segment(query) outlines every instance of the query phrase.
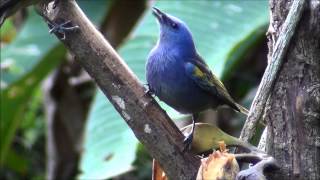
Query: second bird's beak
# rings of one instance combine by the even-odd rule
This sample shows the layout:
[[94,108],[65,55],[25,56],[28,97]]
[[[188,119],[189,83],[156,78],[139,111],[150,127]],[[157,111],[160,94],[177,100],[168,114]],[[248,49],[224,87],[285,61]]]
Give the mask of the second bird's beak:
[[166,15],[157,8],[156,7],[152,7],[152,14],[157,18],[159,22],[162,22],[163,20]]

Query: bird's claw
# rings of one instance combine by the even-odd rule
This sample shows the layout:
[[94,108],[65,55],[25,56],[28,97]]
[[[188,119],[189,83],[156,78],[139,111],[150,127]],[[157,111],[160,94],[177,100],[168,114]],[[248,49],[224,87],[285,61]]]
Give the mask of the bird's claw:
[[184,146],[183,152],[185,152],[191,150],[193,138],[193,134],[191,133],[189,134],[185,137],[185,138],[183,142]]
[[154,93],[150,88],[149,84],[143,84],[143,85],[145,88],[145,94],[148,94],[154,97],[156,95]]
[[67,31],[68,32],[71,32],[76,30],[80,28],[78,27],[80,26],[74,25],[73,26],[70,20],[59,24],[54,22],[48,22],[48,25],[50,29],[49,32],[50,34],[53,33],[57,34],[59,36],[57,37],[61,36],[63,36],[59,38],[62,40],[65,40],[66,36]]

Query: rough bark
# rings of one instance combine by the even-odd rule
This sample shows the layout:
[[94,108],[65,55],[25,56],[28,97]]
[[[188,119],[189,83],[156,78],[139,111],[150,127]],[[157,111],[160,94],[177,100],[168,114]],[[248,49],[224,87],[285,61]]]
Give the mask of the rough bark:
[[114,1],[109,13],[102,24],[101,32],[106,38],[113,47],[115,47],[122,43],[125,37],[129,34],[132,29],[132,25],[133,27],[137,22],[141,15],[144,11],[148,2],[145,0],[116,0],[118,1]]
[[[80,28],[75,31],[66,32],[66,38],[61,40],[82,66],[96,82],[132,130],[136,136],[149,152],[161,165],[170,179],[192,179],[196,174],[201,161],[190,153],[182,153],[184,147],[183,142],[184,136],[151,96],[145,93],[145,90],[133,73],[112,47],[94,27],[79,8],[74,0],[69,1],[61,1],[54,10],[50,7],[42,9],[43,16],[47,19],[56,23],[61,23],[69,20]],[[61,38],[61,33],[56,35]]]
[[44,84],[45,104],[47,124],[47,179],[50,180],[57,180],[55,179],[66,180],[72,178],[77,174],[78,165],[81,149],[82,134],[86,115],[86,108],[84,107],[90,105],[84,98],[80,98],[80,93],[75,90],[77,89],[68,83],[69,75],[65,71],[65,66],[64,65],[48,78]]
[[[264,120],[267,124],[268,129],[267,138],[267,152],[277,160],[281,168],[279,172],[270,176],[271,179],[320,179],[320,155],[320,77],[320,2],[315,0],[308,1],[292,40],[287,53],[284,58],[284,63],[281,68],[279,73],[277,79],[266,106],[266,110]],[[293,1],[283,0],[270,0],[271,18],[271,25],[274,31],[269,36],[269,57],[273,51],[274,45],[278,37],[284,21]]]
[[273,38],[273,44],[269,51],[270,52],[268,56],[269,62],[267,66],[257,91],[257,93],[252,103],[248,116],[241,133],[240,139],[247,141],[251,141],[256,131],[258,123],[261,119],[265,109],[265,105],[269,97],[279,73],[281,67],[285,58],[284,57],[286,54],[290,44],[290,42],[295,32],[297,25],[300,21],[305,5],[305,0],[294,0],[286,17],[282,25],[282,29],[277,32],[279,38],[276,41],[274,37],[275,31],[272,24],[273,20],[271,16],[271,20],[267,34]]
[[[69,62],[69,61],[58,68],[58,70],[49,77],[45,84],[45,104],[47,124],[47,175],[47,180],[53,180],[57,179],[61,180],[68,179],[72,179],[78,172],[78,165],[81,153],[83,129],[85,125],[85,121],[87,117],[87,111],[91,101],[91,96],[83,96],[94,89],[92,81],[88,74],[84,72],[84,71],[78,63],[73,61]],[[119,17],[120,13],[122,18],[125,16],[128,22],[124,22],[121,24],[111,23],[107,23],[101,28],[101,32],[108,32],[105,34],[109,34],[109,41],[114,47],[118,47],[119,43],[125,38],[139,17],[143,12],[143,7],[145,7],[145,1],[141,0],[129,3],[136,8],[130,10],[124,2],[128,0],[121,0],[114,4],[111,9],[115,9],[121,12],[117,14],[110,12],[105,19],[114,19],[114,17],[118,17],[119,22],[123,20]],[[120,29],[121,27],[122,31],[112,31],[112,29]],[[130,14],[129,18],[126,14]],[[107,33],[111,31],[113,33]]]

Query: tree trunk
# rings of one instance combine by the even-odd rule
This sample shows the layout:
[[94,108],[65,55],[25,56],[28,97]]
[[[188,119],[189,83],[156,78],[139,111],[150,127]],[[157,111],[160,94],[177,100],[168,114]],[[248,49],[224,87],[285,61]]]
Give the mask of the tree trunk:
[[[276,81],[267,103],[264,120],[267,124],[268,129],[267,142],[267,152],[275,158],[279,163],[281,168],[279,172],[271,175],[269,179],[309,179],[320,180],[320,4],[318,0],[308,0],[306,6],[291,42]],[[270,0],[271,19],[268,38],[269,56],[270,57],[283,23],[291,6],[293,0]]]

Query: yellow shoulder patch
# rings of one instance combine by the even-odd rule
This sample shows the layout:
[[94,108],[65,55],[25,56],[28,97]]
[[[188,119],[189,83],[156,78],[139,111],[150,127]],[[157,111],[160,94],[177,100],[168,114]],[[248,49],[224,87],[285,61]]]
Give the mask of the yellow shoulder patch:
[[194,76],[199,77],[200,77],[200,78],[205,76],[205,75],[196,65],[193,73],[194,73]]

